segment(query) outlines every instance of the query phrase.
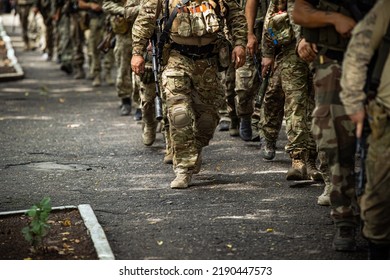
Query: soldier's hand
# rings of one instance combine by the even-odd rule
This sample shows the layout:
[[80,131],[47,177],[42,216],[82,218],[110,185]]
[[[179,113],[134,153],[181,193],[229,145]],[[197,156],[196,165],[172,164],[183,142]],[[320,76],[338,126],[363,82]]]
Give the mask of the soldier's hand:
[[140,75],[144,73],[145,69],[145,61],[143,56],[139,55],[133,55],[131,61],[131,66],[132,70],[136,75]]
[[262,77],[265,77],[270,70],[272,73],[273,69],[274,60],[273,58],[263,57],[262,60]]
[[246,58],[246,51],[244,47],[242,46],[237,46],[233,49],[232,54],[232,61],[235,65],[235,67],[236,69],[241,67],[245,64]]
[[318,53],[317,46],[314,44],[308,43],[304,38],[302,39],[301,39],[298,45],[297,51],[300,58],[305,61],[309,63],[313,61]]
[[249,54],[249,55],[253,57],[253,56],[256,52],[258,48],[258,42],[256,36],[253,34],[248,34],[247,51]]
[[363,107],[361,110],[353,114],[349,115],[349,116],[352,121],[352,122],[356,124],[356,136],[357,138],[361,138],[363,129],[363,124],[365,116],[365,111]]
[[337,32],[343,37],[345,38],[349,38],[351,36],[351,32],[353,28],[354,28],[356,24],[355,20],[347,16],[340,14],[336,14],[334,19],[333,23]]

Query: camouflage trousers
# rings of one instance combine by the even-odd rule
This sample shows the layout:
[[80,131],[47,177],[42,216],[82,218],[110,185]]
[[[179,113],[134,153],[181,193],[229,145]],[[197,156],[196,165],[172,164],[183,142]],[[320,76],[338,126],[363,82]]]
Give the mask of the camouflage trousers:
[[355,187],[354,164],[356,141],[355,140],[355,126],[347,115],[339,97],[340,90],[341,64],[336,61],[322,57],[323,63],[316,63],[316,73],[314,78],[316,106],[313,115],[312,132],[317,143],[318,149],[326,154],[331,176],[332,190],[330,195],[331,207],[331,215],[336,223],[357,223],[358,210],[355,192]]
[[156,85],[154,79],[152,66],[150,62],[146,63],[144,77],[141,77],[139,83],[139,87],[142,115],[142,119],[145,124],[153,125],[156,121],[155,112],[155,105],[154,101],[156,96]]
[[[96,48],[103,39],[105,24],[105,19],[103,16],[98,18],[91,18],[89,24],[90,31],[90,35],[88,41],[88,48],[91,55],[91,66],[90,72],[92,75],[94,77],[101,74],[102,70],[102,64],[105,71],[105,74],[109,74],[114,66],[115,61],[114,60],[114,56],[111,50],[103,56],[101,51]],[[80,23],[78,20],[78,24]]]
[[80,17],[79,13],[75,13],[71,14],[71,27],[70,25],[71,30],[70,31],[73,49],[72,47],[72,63],[74,67],[82,67],[84,63],[85,59],[83,48],[85,41],[84,33],[80,25]]
[[[387,122],[379,129],[383,131],[375,137],[373,132],[368,140],[369,146],[366,161],[366,168],[367,182],[365,186],[365,190],[360,200],[361,213],[361,217],[364,223],[363,230],[363,235],[371,241],[375,243],[390,245],[390,163],[389,159],[390,153],[390,120],[386,113]],[[375,119],[377,117],[370,115]],[[373,127],[371,131],[375,131]]]
[[116,42],[114,52],[117,69],[116,86],[116,90],[119,98],[133,97],[133,85],[131,65],[130,65],[132,54],[132,41],[130,32],[123,34],[116,34]]
[[64,64],[71,64],[72,62],[72,54],[73,44],[71,38],[71,31],[70,33],[71,27],[70,29],[71,22],[70,17],[66,15],[62,15],[58,23],[58,24],[57,28],[59,36],[58,48],[58,52],[61,56],[61,63]]
[[54,48],[54,30],[53,21],[51,18],[51,14],[49,13],[49,9],[48,7],[40,9],[40,13],[42,14],[46,28],[45,40],[46,44],[44,51],[51,57],[53,56]]
[[305,150],[316,151],[316,144],[311,133],[310,127],[311,121],[311,113],[313,109],[314,100],[311,83],[312,83],[311,74],[308,65],[296,55],[294,47],[276,56],[274,71],[269,80],[269,84],[264,97],[261,122],[262,135],[268,142],[274,142],[277,140],[284,117],[286,121],[286,130],[288,142],[285,148],[286,152],[289,153],[295,150]]
[[219,120],[218,110],[223,106],[224,100],[224,93],[222,84],[218,77],[217,58],[193,60],[174,51],[171,50],[167,64],[164,68],[162,75],[162,87],[165,91],[166,99],[167,113],[169,122],[171,143],[173,151],[174,159],[173,157],[174,170],[178,168],[191,169],[195,166],[197,158],[203,147],[208,145],[213,136]]

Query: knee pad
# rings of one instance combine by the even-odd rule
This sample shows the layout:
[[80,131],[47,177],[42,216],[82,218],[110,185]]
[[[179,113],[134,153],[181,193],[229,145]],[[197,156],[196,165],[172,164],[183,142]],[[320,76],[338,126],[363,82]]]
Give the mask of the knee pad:
[[174,127],[178,128],[182,128],[191,124],[191,121],[192,119],[189,112],[184,107],[180,106],[173,109],[171,115],[171,122]]

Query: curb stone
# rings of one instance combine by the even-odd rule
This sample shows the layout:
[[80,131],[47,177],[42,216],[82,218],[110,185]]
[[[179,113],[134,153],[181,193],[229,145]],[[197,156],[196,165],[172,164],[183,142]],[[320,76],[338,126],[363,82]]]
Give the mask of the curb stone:
[[[95,248],[95,250],[98,256],[99,260],[115,260],[115,258],[109,244],[105,234],[103,230],[96,217],[92,208],[89,204],[80,204],[82,205],[75,206],[71,205],[67,206],[52,207],[52,210],[78,209],[81,216],[86,227],[89,232]],[[16,211],[12,211],[0,212],[0,217],[3,216],[18,214],[24,214],[29,210],[18,210]]]

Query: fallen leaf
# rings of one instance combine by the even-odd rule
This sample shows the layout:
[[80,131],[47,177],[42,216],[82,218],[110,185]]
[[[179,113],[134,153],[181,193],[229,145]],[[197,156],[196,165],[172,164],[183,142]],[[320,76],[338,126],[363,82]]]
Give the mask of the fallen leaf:
[[159,246],[163,245],[163,241],[157,241],[157,243]]
[[67,227],[71,226],[71,221],[68,219],[67,219],[63,221],[62,224],[63,226]]
[[228,244],[225,246],[229,249],[232,249],[233,247],[233,245],[232,244]]
[[63,98],[59,98],[59,102],[62,103],[66,102],[65,101],[65,99]]
[[61,233],[61,235],[69,235],[71,233],[69,232],[65,232]]
[[266,231],[267,232],[269,233],[275,231],[271,228],[267,228]]

